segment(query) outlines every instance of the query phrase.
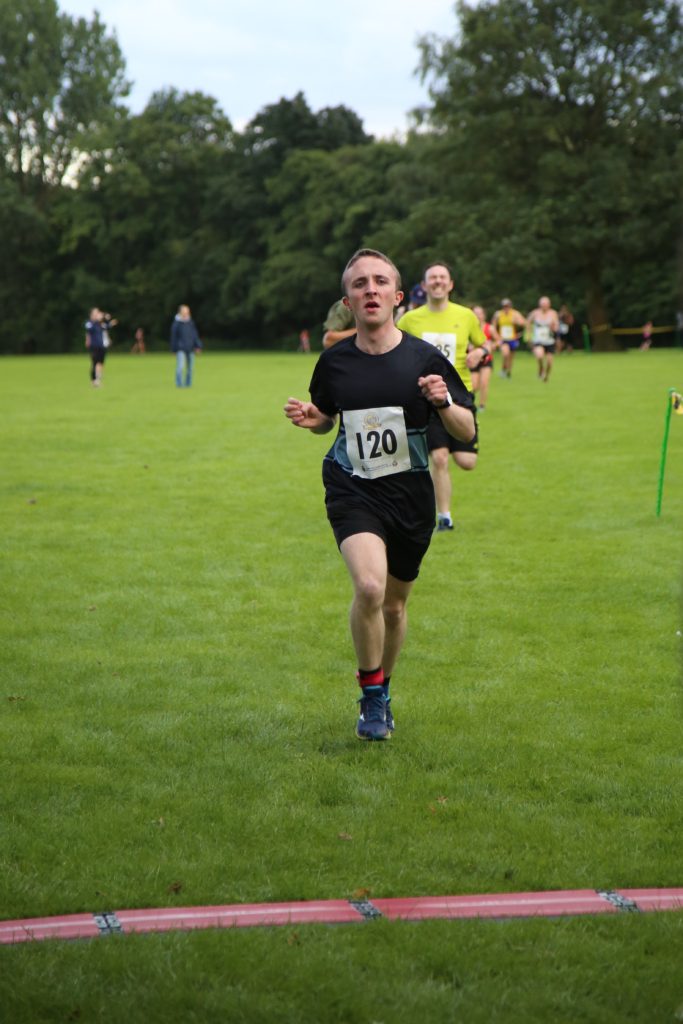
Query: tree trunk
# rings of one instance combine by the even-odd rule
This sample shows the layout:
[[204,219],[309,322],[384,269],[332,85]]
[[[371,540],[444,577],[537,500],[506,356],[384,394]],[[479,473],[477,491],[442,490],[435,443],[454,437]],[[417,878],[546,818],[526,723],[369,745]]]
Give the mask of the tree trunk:
[[612,331],[612,327],[604,298],[601,277],[601,269],[599,264],[591,266],[586,292],[587,316],[591,337],[591,343],[594,351],[618,351],[622,349],[622,345],[618,342]]

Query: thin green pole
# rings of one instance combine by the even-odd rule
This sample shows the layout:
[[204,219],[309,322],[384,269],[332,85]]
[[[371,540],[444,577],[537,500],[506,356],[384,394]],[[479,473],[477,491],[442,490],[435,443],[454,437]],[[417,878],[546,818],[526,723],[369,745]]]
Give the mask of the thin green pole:
[[584,346],[585,351],[589,353],[591,352],[591,348],[590,333],[588,328],[586,324],[583,324],[582,327]]
[[676,393],[674,388],[670,388],[668,392],[664,432],[662,446],[660,465],[656,511],[656,515],[660,517],[662,503],[665,468],[670,424],[673,405],[673,397]]

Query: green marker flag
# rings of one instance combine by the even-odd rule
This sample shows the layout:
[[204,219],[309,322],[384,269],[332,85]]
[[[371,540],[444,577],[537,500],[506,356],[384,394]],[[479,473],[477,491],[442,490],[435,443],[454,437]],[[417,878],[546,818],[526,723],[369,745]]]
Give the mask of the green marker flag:
[[592,350],[591,345],[590,333],[587,325],[583,324],[582,329],[584,348],[587,353],[591,353]]
[[668,392],[664,432],[661,455],[659,477],[656,511],[656,515],[660,517],[662,503],[664,478],[670,423],[672,411],[679,415],[683,415],[683,395],[671,387]]

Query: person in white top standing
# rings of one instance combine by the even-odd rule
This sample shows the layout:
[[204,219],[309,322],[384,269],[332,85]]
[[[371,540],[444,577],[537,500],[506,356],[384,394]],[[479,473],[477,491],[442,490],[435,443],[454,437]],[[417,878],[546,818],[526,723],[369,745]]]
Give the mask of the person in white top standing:
[[548,381],[553,364],[557,335],[559,331],[559,318],[557,313],[551,306],[550,297],[543,296],[539,299],[538,306],[527,316],[527,327],[531,333],[531,341],[533,353],[537,361],[539,379],[545,382]]

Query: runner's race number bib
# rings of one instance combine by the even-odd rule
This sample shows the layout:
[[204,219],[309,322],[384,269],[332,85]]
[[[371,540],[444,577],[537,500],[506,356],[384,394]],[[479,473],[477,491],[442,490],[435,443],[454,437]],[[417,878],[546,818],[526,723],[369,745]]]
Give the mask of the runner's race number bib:
[[423,340],[433,345],[453,364],[455,363],[456,350],[457,346],[457,338],[456,334],[452,333],[424,332],[422,336]]
[[411,462],[403,407],[382,407],[373,409],[343,411],[343,419],[346,436],[347,454],[352,467],[352,475],[372,479],[410,470]]
[[515,329],[513,325],[502,325],[500,329],[501,338],[505,341],[514,340],[515,338]]
[[534,326],[534,343],[542,345],[549,345],[552,341],[552,337],[549,325],[537,323]]

